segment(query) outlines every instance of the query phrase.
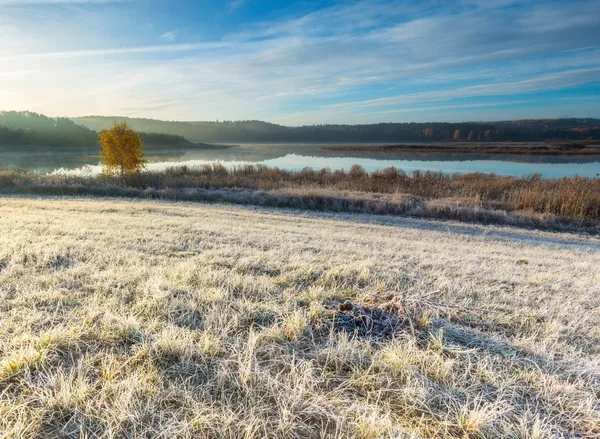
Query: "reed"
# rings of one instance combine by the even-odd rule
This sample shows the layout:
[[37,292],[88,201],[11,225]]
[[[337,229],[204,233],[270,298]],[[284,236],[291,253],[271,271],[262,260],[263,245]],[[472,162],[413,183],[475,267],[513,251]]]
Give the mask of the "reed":
[[[319,170],[305,169],[298,171],[289,171],[258,165],[239,166],[229,169],[217,163],[194,168],[174,167],[162,172],[147,172],[121,180],[113,177],[101,176],[40,175],[15,171],[0,171],[0,190],[7,192],[84,195],[140,196],[181,198],[192,190],[217,191],[232,191],[238,194],[232,202],[252,204],[258,193],[278,200],[265,203],[284,207],[288,203],[300,208],[308,207],[297,201],[301,199],[344,198],[346,206],[366,205],[369,212],[395,214],[400,210],[406,212],[406,208],[399,209],[393,198],[403,195],[403,202],[429,209],[427,216],[436,216],[430,207],[435,205],[439,215],[439,206],[457,207],[507,213],[527,218],[542,217],[548,222],[596,225],[600,217],[600,179],[579,177],[552,179],[536,175],[521,178],[480,173],[462,174],[445,174],[440,172],[416,171],[411,174],[392,168],[369,173],[357,165],[347,171],[323,169]],[[249,200],[240,199],[239,192],[244,190]],[[366,199],[382,201],[377,207]],[[323,210],[329,210],[324,202]],[[384,203],[393,204],[386,208]]]

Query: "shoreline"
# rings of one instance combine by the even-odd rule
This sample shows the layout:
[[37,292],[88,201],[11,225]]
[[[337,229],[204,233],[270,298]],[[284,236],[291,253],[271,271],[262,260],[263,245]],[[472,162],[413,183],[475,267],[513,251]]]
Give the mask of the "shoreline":
[[420,144],[399,144],[369,145],[323,146],[318,149],[324,151],[337,152],[341,151],[358,152],[401,153],[415,153],[422,154],[445,153],[459,154],[522,155],[596,155],[600,156],[600,141],[585,141],[583,142],[559,142],[555,143],[533,142],[439,142]]
[[147,172],[122,179],[104,176],[43,175],[14,171],[0,171],[0,195],[58,195],[172,200],[264,206],[312,211],[356,213],[460,221],[465,223],[498,224],[530,229],[564,231],[600,234],[600,179],[574,178],[547,179],[537,176],[522,178],[483,174],[448,175],[432,172],[418,172],[408,175],[393,168],[370,173],[357,166],[348,171],[317,171],[305,170],[297,172],[258,166],[246,166],[230,169],[215,164],[196,168],[181,167],[159,172]]

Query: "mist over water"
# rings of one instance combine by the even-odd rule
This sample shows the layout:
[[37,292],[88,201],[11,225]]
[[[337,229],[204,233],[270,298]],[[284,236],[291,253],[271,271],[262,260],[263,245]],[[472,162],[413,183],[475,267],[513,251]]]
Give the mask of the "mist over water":
[[[427,170],[454,173],[480,172],[519,176],[537,173],[547,177],[579,176],[596,177],[600,172],[600,162],[597,157],[532,156],[514,155],[450,154],[446,153],[422,154],[333,151],[324,151],[319,149],[326,144],[243,144],[228,149],[206,149],[158,146],[147,146],[145,150],[149,171],[160,171],[170,167],[185,166],[191,167],[219,163],[227,167],[258,164],[289,170],[300,170],[306,167],[316,169],[348,170],[352,165],[360,165],[368,171],[373,171],[394,167],[410,173],[416,170]],[[0,168],[11,168],[43,173],[58,173],[74,175],[97,175],[102,171],[97,152],[95,148],[46,148],[28,147],[3,148],[0,152]]]

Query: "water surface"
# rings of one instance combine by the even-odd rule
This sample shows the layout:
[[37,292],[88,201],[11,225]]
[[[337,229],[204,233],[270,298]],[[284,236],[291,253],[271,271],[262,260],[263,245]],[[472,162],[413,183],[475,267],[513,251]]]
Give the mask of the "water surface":
[[[539,173],[547,177],[579,176],[594,177],[600,174],[600,157],[545,156],[461,154],[439,153],[432,154],[382,153],[367,151],[323,151],[319,148],[325,144],[306,144],[244,144],[229,149],[202,149],[183,147],[147,146],[145,150],[149,170],[161,170],[175,166],[196,166],[208,163],[221,163],[228,167],[247,164],[261,164],[288,170],[299,170],[307,167],[315,169],[329,168],[333,170],[342,169],[347,170],[353,165],[359,165],[370,171],[394,167],[409,173],[417,169],[455,173],[480,172],[519,176]],[[0,147],[0,168],[13,168],[42,173],[97,174],[101,169],[96,148],[60,148],[20,146],[16,147]]]

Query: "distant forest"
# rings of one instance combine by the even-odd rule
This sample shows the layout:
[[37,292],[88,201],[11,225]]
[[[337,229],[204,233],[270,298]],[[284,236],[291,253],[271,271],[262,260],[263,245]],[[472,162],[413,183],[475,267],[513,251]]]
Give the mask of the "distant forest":
[[[1,111],[0,116],[0,145],[29,145],[75,147],[97,146],[98,136],[97,132],[66,118],[51,118],[32,112]],[[172,134],[152,133],[141,132],[144,143],[162,145],[172,145],[188,143],[184,137]]]
[[412,141],[528,141],[600,139],[600,119],[572,119],[526,120],[495,122],[441,123],[385,123],[365,125],[318,125],[295,127],[289,127],[260,121],[188,122],[174,122],[135,118],[92,116],[72,119],[90,129],[99,130],[107,128],[115,121],[125,121],[138,131],[157,132],[180,135],[189,140],[207,142],[389,142]]
[[97,146],[97,132],[109,128],[116,122],[124,121],[141,133],[145,143],[160,145],[179,145],[193,142],[344,142],[348,144],[366,142],[447,141],[530,141],[569,140],[600,140],[600,119],[556,119],[489,122],[441,123],[387,123],[364,125],[321,125],[290,127],[260,121],[216,122],[174,122],[134,118],[93,116],[77,118],[52,118],[32,112],[1,111],[0,116],[0,145],[34,145],[76,147]]

